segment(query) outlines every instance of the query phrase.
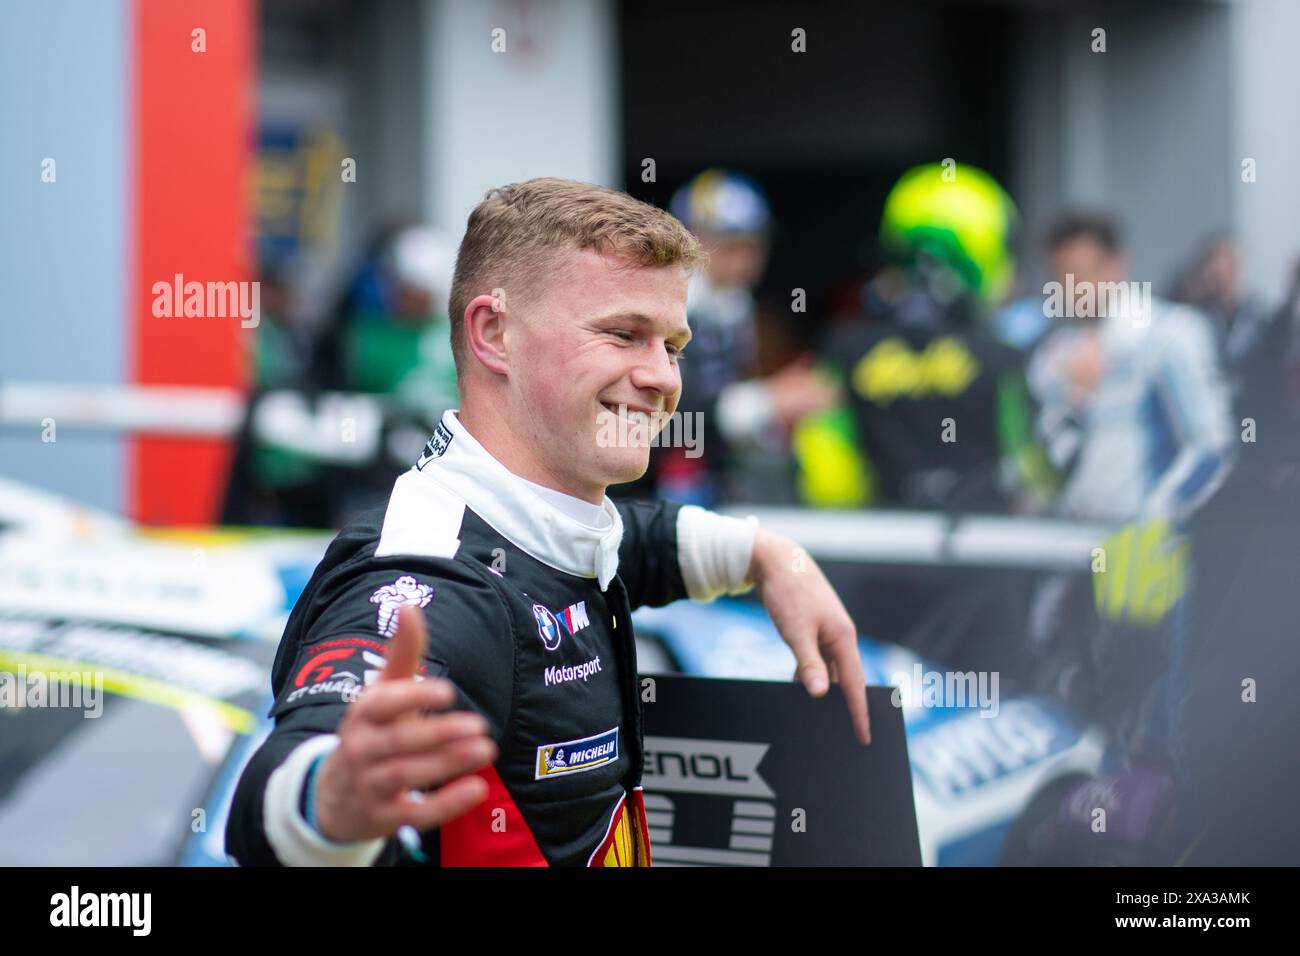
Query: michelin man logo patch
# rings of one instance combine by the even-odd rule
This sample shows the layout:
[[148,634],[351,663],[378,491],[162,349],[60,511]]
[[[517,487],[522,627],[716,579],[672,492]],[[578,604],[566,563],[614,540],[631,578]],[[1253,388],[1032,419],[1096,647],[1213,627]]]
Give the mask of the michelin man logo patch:
[[439,422],[432,437],[426,443],[423,453],[416,465],[417,470],[422,470],[428,463],[444,454],[453,437],[452,433],[447,429],[443,423]]
[[378,605],[378,633],[385,637],[393,637],[396,633],[398,621],[398,608],[409,605],[423,608],[429,604],[433,596],[433,586],[420,583],[412,576],[405,575],[398,578],[391,584],[380,587],[371,595],[370,602]]

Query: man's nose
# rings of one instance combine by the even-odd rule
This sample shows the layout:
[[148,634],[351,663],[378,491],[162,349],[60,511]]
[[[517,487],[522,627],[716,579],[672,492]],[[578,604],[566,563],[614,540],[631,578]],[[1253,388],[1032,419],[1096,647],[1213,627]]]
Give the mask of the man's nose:
[[630,377],[633,385],[639,389],[652,389],[670,399],[680,390],[681,384],[679,367],[669,354],[665,346],[648,349],[634,368]]

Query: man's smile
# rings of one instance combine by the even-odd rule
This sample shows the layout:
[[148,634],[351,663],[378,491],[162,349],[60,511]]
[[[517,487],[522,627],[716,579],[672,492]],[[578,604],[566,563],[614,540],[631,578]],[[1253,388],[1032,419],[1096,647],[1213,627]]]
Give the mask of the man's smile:
[[614,414],[625,417],[631,422],[638,424],[651,425],[655,419],[663,414],[661,410],[651,408],[647,406],[634,406],[621,403],[617,404],[606,402],[601,402],[602,407]]

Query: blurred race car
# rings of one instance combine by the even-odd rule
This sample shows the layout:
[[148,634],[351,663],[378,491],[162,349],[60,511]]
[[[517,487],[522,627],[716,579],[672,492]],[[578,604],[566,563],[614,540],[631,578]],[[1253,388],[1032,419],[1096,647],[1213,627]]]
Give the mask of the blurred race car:
[[[224,865],[224,814],[242,767],[271,728],[269,669],[285,620],[333,533],[233,529],[153,531],[0,480],[0,865]],[[1043,699],[999,692],[979,706],[931,706],[925,695],[901,692],[923,860],[928,865],[996,865],[1006,831],[1040,788],[1067,776],[1095,773],[1102,751],[1102,738],[1058,705]],[[743,601],[720,601],[706,606],[685,602],[635,613],[640,671],[789,681],[796,663],[760,606]],[[859,643],[869,683],[918,685],[943,669],[900,647],[863,637]]]
[[286,618],[332,534],[235,530],[152,532],[38,491],[0,479],[0,865],[224,865],[224,814],[238,772],[268,727],[270,665]]

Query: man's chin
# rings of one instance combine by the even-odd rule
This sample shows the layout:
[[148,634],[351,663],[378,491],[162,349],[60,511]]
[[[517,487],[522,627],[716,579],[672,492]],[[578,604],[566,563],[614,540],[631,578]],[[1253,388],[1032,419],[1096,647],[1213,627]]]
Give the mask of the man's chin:
[[604,479],[606,486],[624,484],[638,480],[644,476],[648,469],[649,463],[649,452],[647,448],[639,455],[635,453],[621,455],[601,462]]

